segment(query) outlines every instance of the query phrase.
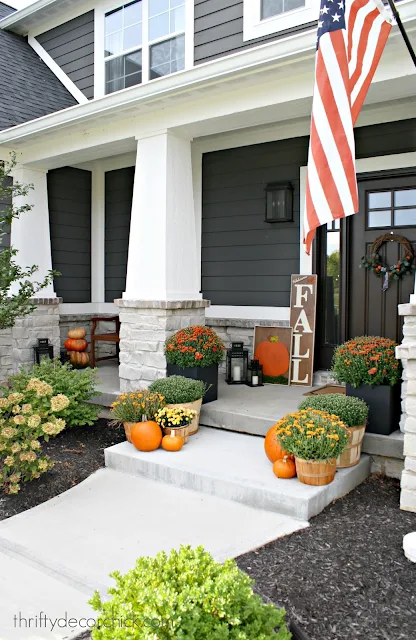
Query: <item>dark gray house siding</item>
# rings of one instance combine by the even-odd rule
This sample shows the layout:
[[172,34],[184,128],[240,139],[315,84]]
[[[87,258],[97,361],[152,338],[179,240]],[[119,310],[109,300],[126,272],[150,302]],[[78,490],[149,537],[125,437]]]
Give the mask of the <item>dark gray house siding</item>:
[[[272,306],[289,306],[290,296],[290,275],[299,270],[299,169],[307,164],[308,140],[307,136],[204,154],[203,160],[202,270],[202,289],[204,297],[219,305]],[[358,158],[416,151],[416,119],[401,121],[356,129],[356,150]],[[268,182],[290,181],[294,188],[294,221],[290,223],[265,223],[265,187]]]
[[195,0],[194,38],[195,42],[194,56],[195,64],[201,63],[278,39],[295,32],[304,30],[318,23],[312,23],[287,30],[268,36],[244,42],[243,37],[243,0]]
[[37,40],[74,83],[85,95],[89,99],[94,98],[94,11],[91,11],[38,36]]
[[55,290],[58,296],[62,297],[65,303],[85,303],[91,301],[91,172],[70,167],[65,167],[48,172],[48,197],[53,268],[62,274],[55,279]]
[[107,172],[105,178],[105,302],[111,302],[120,297],[125,290],[131,213],[135,167],[131,167]]
[[[2,248],[10,248],[10,226],[8,225],[6,226],[0,227],[0,232],[5,234],[0,236],[0,252]],[[11,204],[11,197],[2,197],[0,200],[0,213],[4,212]],[[4,187],[11,186],[14,180],[10,177],[5,177],[3,184]]]

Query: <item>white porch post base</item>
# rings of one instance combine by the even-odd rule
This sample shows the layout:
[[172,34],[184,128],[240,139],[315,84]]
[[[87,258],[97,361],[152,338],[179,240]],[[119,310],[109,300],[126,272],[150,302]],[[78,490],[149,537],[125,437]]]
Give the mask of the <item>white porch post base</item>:
[[401,477],[401,496],[400,507],[404,510],[416,512],[416,305],[411,303],[399,305],[399,315],[404,317],[404,327],[403,331],[404,337],[402,344],[396,348],[396,355],[401,360],[403,365],[402,410],[401,430],[404,431],[404,453],[405,457],[404,470]]
[[[38,269],[31,278],[34,281],[41,281],[52,268],[47,183],[47,172],[22,166],[14,169],[13,176],[14,180],[23,184],[32,184],[33,188],[26,197],[16,197],[14,203],[17,207],[28,203],[33,206],[32,210],[23,214],[17,219],[13,220],[11,230],[11,246],[19,251],[15,258],[16,263],[24,269],[33,265],[37,265]],[[35,296],[42,299],[56,297],[52,282],[45,288]],[[19,286],[14,284],[11,289],[12,293],[17,293]]]
[[120,337],[120,361],[119,374],[121,391],[131,391],[147,387],[153,380],[166,377],[166,360],[164,354],[164,343],[176,330],[195,324],[205,324],[205,309],[210,303],[205,300],[149,301],[119,299],[114,302],[120,307],[119,317],[121,322]]

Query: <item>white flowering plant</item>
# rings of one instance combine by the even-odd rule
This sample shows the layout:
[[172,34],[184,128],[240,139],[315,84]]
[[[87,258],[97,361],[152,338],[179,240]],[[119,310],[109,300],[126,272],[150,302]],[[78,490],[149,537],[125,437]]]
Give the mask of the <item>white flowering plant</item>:
[[53,467],[53,461],[47,456],[42,455],[40,438],[48,441],[50,437],[58,435],[66,426],[65,420],[55,415],[63,411],[69,404],[69,399],[63,394],[55,394],[51,385],[36,378],[31,378],[28,382],[25,390],[21,392],[10,390],[0,398],[0,483],[5,493],[16,494],[20,489],[21,483],[34,480]]

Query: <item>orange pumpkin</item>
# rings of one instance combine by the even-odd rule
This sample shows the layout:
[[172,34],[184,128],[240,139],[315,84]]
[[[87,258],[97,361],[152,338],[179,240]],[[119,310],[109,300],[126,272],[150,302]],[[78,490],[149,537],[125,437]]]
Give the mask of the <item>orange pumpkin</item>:
[[162,440],[162,431],[158,424],[154,421],[148,421],[144,422],[138,422],[132,427],[131,434],[131,442],[139,451],[148,452],[158,449]]
[[87,341],[83,339],[72,339],[70,338],[65,341],[64,345],[68,352],[69,351],[76,351],[81,352],[86,350],[88,345]]
[[82,328],[77,328],[68,331],[68,338],[73,339],[84,339],[86,335],[86,331]]
[[162,448],[167,451],[176,452],[181,450],[184,444],[183,440],[180,436],[176,435],[175,430],[172,430],[170,435],[165,435],[162,440]]
[[89,363],[89,354],[86,352],[69,351],[68,353],[70,360],[71,364],[76,367],[84,367],[88,365]]
[[277,336],[270,336],[269,339],[262,342],[258,345],[255,351],[255,357],[263,366],[263,372],[265,376],[277,377],[285,374],[288,372],[290,363],[290,355],[288,349],[285,344],[282,343]]
[[287,452],[283,450],[276,434],[276,426],[272,426],[269,430],[266,435],[264,442],[264,447],[267,458],[273,463],[277,460],[282,458],[287,455]]
[[279,478],[283,479],[287,479],[292,478],[296,476],[296,466],[294,460],[288,456],[284,456],[283,458],[275,461],[273,465],[273,471],[275,475]]

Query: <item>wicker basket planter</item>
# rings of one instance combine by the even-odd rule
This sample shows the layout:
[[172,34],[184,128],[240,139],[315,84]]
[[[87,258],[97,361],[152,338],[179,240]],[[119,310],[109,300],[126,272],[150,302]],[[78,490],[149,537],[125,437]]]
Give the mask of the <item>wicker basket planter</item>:
[[[171,432],[174,431],[176,436],[178,436],[182,438],[185,446],[189,439],[189,429],[190,425],[187,425],[183,427],[171,427],[173,426],[166,427],[162,427],[162,432],[164,436],[167,435],[171,435]],[[183,405],[176,405],[179,406],[185,406]]]
[[326,485],[332,482],[335,476],[336,470],[336,458],[325,460],[306,460],[296,457],[295,456],[296,470],[298,478],[302,483],[315,486],[321,486]]
[[179,408],[181,407],[190,410],[196,411],[198,413],[193,420],[188,426],[188,436],[193,435],[198,432],[200,415],[202,404],[202,398],[193,402],[178,404],[167,404],[166,406],[169,408]]
[[337,468],[345,468],[355,466],[360,460],[362,444],[366,428],[366,424],[362,426],[348,427],[349,435],[349,441],[347,446],[343,453],[337,458]]
[[132,427],[137,423],[133,422],[124,422],[123,424],[125,431],[127,441],[131,443],[131,433]]

